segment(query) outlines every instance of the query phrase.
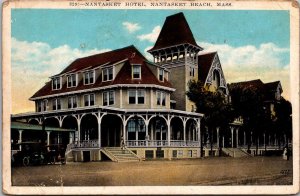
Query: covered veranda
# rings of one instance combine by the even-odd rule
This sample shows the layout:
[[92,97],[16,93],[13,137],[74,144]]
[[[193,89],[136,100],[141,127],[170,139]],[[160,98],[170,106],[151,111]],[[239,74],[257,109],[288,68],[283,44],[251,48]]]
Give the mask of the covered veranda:
[[119,146],[123,143],[128,147],[200,147],[200,121],[203,115],[201,114],[170,109],[123,109],[108,107],[91,106],[89,107],[80,108],[56,111],[30,113],[13,115],[11,120],[26,122],[32,124],[45,125],[59,128],[76,130],[69,135],[68,141],[63,141],[71,144],[69,148],[90,148],[113,147]]

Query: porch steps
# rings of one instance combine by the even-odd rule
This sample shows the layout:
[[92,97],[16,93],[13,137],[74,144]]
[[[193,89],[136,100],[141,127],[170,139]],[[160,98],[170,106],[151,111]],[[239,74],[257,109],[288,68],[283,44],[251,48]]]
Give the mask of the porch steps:
[[121,149],[121,147],[104,147],[106,148],[102,148],[101,151],[102,152],[110,159],[115,162],[134,162],[141,161],[141,159],[135,154],[130,150],[126,148],[125,149]]
[[237,148],[222,148],[222,152],[231,157],[236,157],[234,158],[241,157],[251,157],[251,155],[250,154],[246,152],[241,149]]

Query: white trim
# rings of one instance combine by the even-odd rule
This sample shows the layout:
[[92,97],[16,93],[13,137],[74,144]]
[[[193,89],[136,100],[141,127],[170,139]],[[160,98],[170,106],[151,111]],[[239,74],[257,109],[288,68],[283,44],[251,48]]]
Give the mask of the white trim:
[[60,96],[65,96],[73,94],[77,94],[81,93],[94,91],[108,89],[113,88],[117,88],[119,87],[124,88],[122,87],[131,88],[155,88],[168,91],[175,91],[176,89],[168,87],[160,86],[161,85],[145,84],[117,84],[113,85],[110,85],[102,87],[93,88],[76,91],[71,92],[67,92],[55,94],[38,97],[34,98],[32,98],[28,99],[32,101],[36,100],[53,97]]
[[98,106],[94,105],[96,106],[85,107],[81,107],[66,109],[62,109],[58,111],[52,111],[54,110],[49,111],[39,112],[29,112],[17,114],[12,115],[12,117],[28,117],[32,115],[36,115],[51,114],[56,114],[65,112],[70,111],[79,111],[89,109],[108,109],[114,111],[118,111],[126,113],[132,112],[133,113],[147,113],[151,112],[163,114],[161,113],[170,113],[177,114],[190,115],[199,117],[203,117],[205,115],[201,113],[190,112],[182,111],[183,110],[165,109],[124,109],[106,106]]

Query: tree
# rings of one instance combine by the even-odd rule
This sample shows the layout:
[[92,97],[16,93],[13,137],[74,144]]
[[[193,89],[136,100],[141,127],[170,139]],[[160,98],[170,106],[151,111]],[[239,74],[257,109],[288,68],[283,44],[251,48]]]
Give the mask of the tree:
[[[189,89],[187,93],[188,98],[195,103],[196,107],[196,111],[205,115],[202,120],[202,124],[206,125],[209,130],[209,135],[211,147],[211,153],[212,151],[212,143],[213,143],[212,139],[213,131],[218,127],[222,127],[227,126],[230,121],[231,123],[233,119],[232,114],[232,109],[228,101],[226,96],[222,92],[218,91],[213,92],[208,90],[201,81],[196,81],[192,80],[188,83]],[[202,157],[203,142],[202,140],[201,145],[201,155]],[[202,138],[203,131],[201,135]]]
[[[275,105],[275,121],[274,119],[276,129],[275,130],[278,136],[282,137],[280,136],[286,135],[287,138],[292,139],[292,106],[290,102],[281,97],[279,101]],[[280,146],[280,141],[279,144]]]
[[[258,85],[245,85],[239,83],[229,84],[229,90],[231,93],[231,101],[234,111],[235,117],[241,116],[243,119],[243,124],[244,128],[247,132],[248,138],[254,138],[256,146],[256,150],[258,153],[259,136],[266,133],[271,126],[271,120],[270,116],[271,116],[268,106],[265,101],[265,94],[262,88]],[[248,151],[252,145],[252,141],[248,139]]]

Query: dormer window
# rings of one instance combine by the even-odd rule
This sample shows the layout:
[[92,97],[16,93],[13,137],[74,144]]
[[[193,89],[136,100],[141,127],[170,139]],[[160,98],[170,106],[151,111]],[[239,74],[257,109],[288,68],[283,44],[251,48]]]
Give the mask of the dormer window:
[[55,90],[61,89],[61,77],[56,77],[52,79],[52,89]]
[[104,68],[102,72],[103,76],[103,79],[101,80],[105,81],[109,81],[113,80],[113,67],[108,67],[110,68]]
[[84,75],[84,83],[85,85],[92,84],[93,84],[95,80],[94,81],[95,75],[95,71],[93,70],[91,71],[85,72]]
[[132,68],[132,78],[135,79],[141,79],[141,65],[133,65]]
[[159,69],[159,81],[164,81],[164,70],[163,69]]
[[72,87],[76,87],[77,86],[76,75],[77,74],[70,74],[72,75],[68,75],[67,78],[67,86],[68,88]]

